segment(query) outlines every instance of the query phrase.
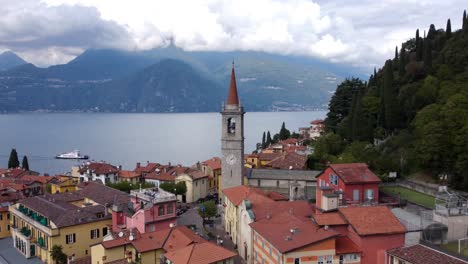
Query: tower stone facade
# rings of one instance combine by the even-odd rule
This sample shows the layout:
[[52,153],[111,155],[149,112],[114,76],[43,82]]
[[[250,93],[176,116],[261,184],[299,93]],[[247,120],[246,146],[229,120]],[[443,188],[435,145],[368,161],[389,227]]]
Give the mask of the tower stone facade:
[[237,90],[234,66],[233,64],[232,70],[228,97],[227,101],[223,104],[222,111],[222,145],[222,175],[221,188],[224,189],[237,186],[242,185],[243,181],[244,159],[244,115],[245,113],[239,101]]

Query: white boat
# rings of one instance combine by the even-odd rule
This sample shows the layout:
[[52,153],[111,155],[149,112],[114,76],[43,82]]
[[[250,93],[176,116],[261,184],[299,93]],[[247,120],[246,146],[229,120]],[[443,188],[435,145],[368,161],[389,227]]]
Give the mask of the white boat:
[[79,150],[74,150],[74,151],[67,153],[60,154],[55,157],[57,159],[89,159],[89,156],[87,155],[81,155]]

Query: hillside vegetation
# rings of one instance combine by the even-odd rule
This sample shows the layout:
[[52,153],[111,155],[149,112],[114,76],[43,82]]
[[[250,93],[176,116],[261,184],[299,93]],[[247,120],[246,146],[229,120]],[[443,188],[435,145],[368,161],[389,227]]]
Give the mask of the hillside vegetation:
[[396,48],[394,58],[387,60],[382,68],[374,71],[367,82],[355,78],[345,80],[339,85],[329,104],[329,112],[326,119],[327,133],[315,143],[315,152],[311,157],[311,167],[321,168],[328,162],[366,162],[378,173],[383,176],[392,171],[397,171],[402,176],[421,171],[439,181],[446,181],[454,188],[468,190],[468,20],[464,12],[463,17],[463,28],[452,33],[450,18],[447,22],[446,29],[438,29],[431,24],[426,36],[422,36],[418,29],[414,38],[402,43],[401,48]]

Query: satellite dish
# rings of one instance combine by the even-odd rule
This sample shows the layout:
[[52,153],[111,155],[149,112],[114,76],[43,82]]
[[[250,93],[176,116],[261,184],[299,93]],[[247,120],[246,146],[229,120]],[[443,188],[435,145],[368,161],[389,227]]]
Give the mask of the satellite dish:
[[130,241],[133,241],[134,240],[134,236],[132,235],[130,235],[129,238]]
[[123,232],[119,232],[118,235],[119,237],[123,237],[124,233]]

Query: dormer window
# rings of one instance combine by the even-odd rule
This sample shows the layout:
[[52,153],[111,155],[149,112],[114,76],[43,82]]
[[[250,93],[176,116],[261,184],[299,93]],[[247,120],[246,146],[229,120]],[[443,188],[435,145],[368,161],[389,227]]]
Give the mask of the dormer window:
[[228,118],[227,123],[227,130],[229,134],[234,134],[236,129],[236,122],[234,118]]

